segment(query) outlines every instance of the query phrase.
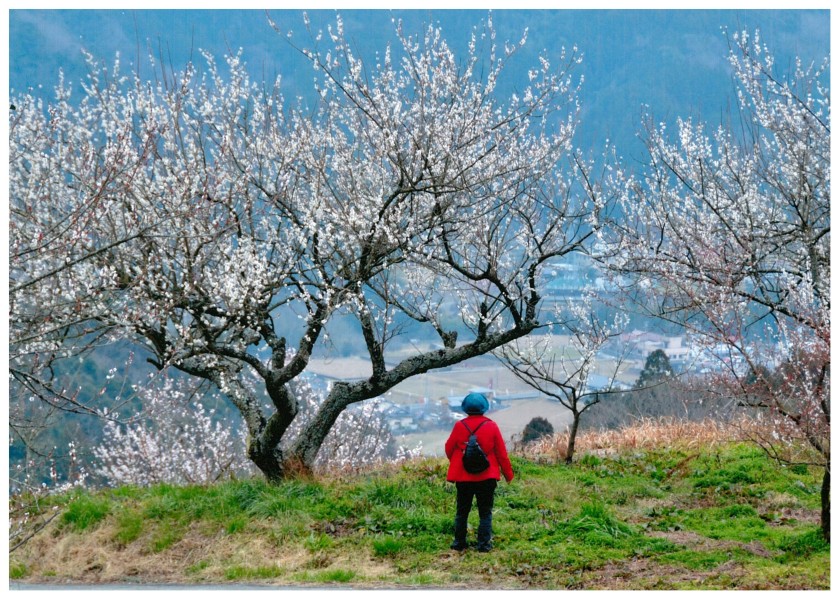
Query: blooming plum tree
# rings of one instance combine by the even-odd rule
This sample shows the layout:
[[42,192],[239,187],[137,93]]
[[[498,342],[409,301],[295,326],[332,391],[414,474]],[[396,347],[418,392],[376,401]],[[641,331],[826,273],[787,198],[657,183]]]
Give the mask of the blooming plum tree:
[[619,232],[622,248],[613,265],[625,273],[633,273],[640,300],[655,314],[685,326],[700,336],[722,364],[716,379],[735,402],[768,418],[774,435],[760,441],[780,457],[789,456],[792,438],[805,439],[825,470],[823,486],[823,531],[829,535],[830,423],[829,385],[830,381],[830,97],[827,85],[828,60],[816,67],[797,63],[788,77],[779,76],[773,58],[758,36],[744,32],[731,37],[729,60],[738,86],[740,125],[721,126],[711,133],[689,120],[678,122],[676,141],[669,141],[665,125],[646,127],[650,160],[641,179],[616,170],[613,181],[627,218]]
[[[580,59],[574,49],[561,54],[555,67],[544,56],[522,81],[520,90],[501,100],[498,85],[508,63],[525,41],[497,48],[491,19],[474,31],[465,62],[458,62],[438,27],[413,37],[396,24],[395,41],[371,65],[354,54],[339,18],[325,33],[311,33],[311,47],[298,50],[315,69],[315,101],[284,99],[279,78],[272,86],[251,81],[241,55],[226,56],[226,71],[208,54],[204,73],[190,65],[178,75],[162,69],[154,82],[102,68],[93,59],[81,103],[71,107],[69,92],[60,86],[57,104],[46,109],[30,96],[14,100],[21,113],[13,121],[12,221],[30,294],[42,301],[40,312],[27,317],[39,327],[20,346],[31,355],[49,336],[48,317],[54,303],[65,302],[66,322],[78,323],[84,333],[69,342],[88,343],[92,335],[122,336],[144,345],[157,369],[171,367],[214,384],[241,413],[248,435],[247,457],[272,481],[312,466],[325,439],[345,408],[376,397],[407,378],[480,355],[531,332],[538,324],[538,278],[545,261],[583,249],[602,222],[606,206],[590,188],[576,184],[588,168],[571,150],[578,109],[572,71]],[[357,381],[336,383],[303,427],[294,425],[303,403],[294,390],[328,324],[338,314],[353,316],[361,330],[372,373]],[[79,220],[80,254],[63,256],[60,245],[36,271],[27,261],[42,259],[41,229],[53,225],[50,204],[66,197],[95,199],[96,218]],[[408,322],[439,335],[441,347],[388,362],[393,339]],[[298,314],[299,327],[288,326],[289,314]],[[23,312],[24,300],[15,300],[12,312]],[[270,410],[260,400],[261,392],[270,399]]]
[[[120,123],[115,113],[109,115],[107,98],[86,98],[78,109],[71,104],[71,89],[61,76],[52,103],[45,107],[43,99],[28,95],[16,98],[9,112],[9,336],[10,426],[24,438],[59,411],[96,414],[98,407],[55,374],[58,361],[111,340],[109,326],[94,317],[111,314],[111,297],[102,291],[109,286],[114,273],[102,261],[106,252],[149,232],[158,221],[154,213],[126,211],[128,203],[120,194],[150,157],[151,145],[134,145],[128,123]],[[93,96],[101,73],[93,73],[89,94]],[[33,409],[35,399],[42,401]]]
[[[103,439],[93,450],[94,462],[93,473],[111,485],[149,485],[157,483],[184,484],[209,484],[224,478],[253,474],[255,468],[245,452],[247,433],[242,426],[209,405],[219,405],[222,400],[218,391],[206,390],[206,385],[196,386],[196,380],[182,376],[174,377],[163,374],[138,390],[143,410],[127,419],[114,417],[106,421]],[[345,411],[339,418],[322,446],[317,459],[317,466],[340,469],[387,460],[398,460],[416,456],[420,449],[395,448],[393,436],[377,402],[372,401]],[[303,429],[315,413],[323,397],[304,379],[293,383],[302,402],[301,409],[293,425],[293,435]]]
[[202,398],[183,378],[161,377],[153,384],[142,388],[143,411],[124,423],[117,419],[107,421],[102,442],[92,450],[96,463],[94,473],[112,485],[149,485],[157,483],[184,484],[205,484],[247,472],[251,466],[241,448],[244,444],[244,431],[214,417],[214,409],[205,407]]

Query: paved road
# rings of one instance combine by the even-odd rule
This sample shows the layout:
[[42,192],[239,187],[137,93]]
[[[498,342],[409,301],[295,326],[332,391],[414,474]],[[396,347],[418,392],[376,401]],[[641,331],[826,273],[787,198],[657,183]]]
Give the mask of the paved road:
[[339,588],[332,588],[328,590],[321,588],[261,585],[247,584],[214,584],[198,585],[176,584],[138,583],[77,584],[73,583],[63,584],[52,584],[26,583],[10,581],[9,586],[10,591],[49,591],[64,590],[68,591],[99,590],[133,590],[146,592],[156,590],[197,590],[204,591],[211,590],[228,591],[251,590],[284,590],[331,591]]
[[145,594],[156,591],[163,592],[183,592],[187,591],[210,592],[212,596],[227,593],[237,593],[243,591],[284,591],[287,599],[290,592],[294,596],[311,598],[314,593],[321,592],[345,592],[349,591],[364,592],[370,591],[357,588],[333,586],[328,587],[246,584],[233,583],[229,584],[195,584],[135,583],[130,582],[122,583],[86,584],[68,583],[64,584],[52,583],[30,583],[10,581],[8,590],[26,592],[26,598],[35,598],[41,596],[55,600],[56,596],[53,592],[64,591],[73,594],[89,591],[100,592],[124,591]]

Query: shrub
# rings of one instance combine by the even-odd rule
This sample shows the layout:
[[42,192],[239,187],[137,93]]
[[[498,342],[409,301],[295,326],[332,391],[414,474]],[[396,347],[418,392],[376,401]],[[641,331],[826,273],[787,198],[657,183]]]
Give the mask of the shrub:
[[103,432],[103,442],[92,451],[96,459],[95,473],[111,485],[132,484],[146,486],[158,483],[184,484],[188,483],[205,484],[236,475],[252,472],[252,467],[246,456],[244,431],[240,425],[233,425],[218,417],[213,409],[208,409],[197,399],[196,392],[191,383],[179,378],[165,377],[160,384],[141,389],[140,394],[145,406],[143,412],[137,414],[124,425],[115,419],[106,422]]
[[544,437],[553,435],[554,431],[553,427],[549,421],[542,417],[534,417],[525,427],[522,434],[522,443],[528,443]]

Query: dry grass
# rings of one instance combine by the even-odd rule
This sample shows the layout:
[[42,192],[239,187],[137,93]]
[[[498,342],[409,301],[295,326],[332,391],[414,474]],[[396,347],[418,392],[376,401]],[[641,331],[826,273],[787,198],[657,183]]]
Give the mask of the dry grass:
[[[694,422],[670,418],[644,419],[618,430],[587,431],[578,433],[575,446],[575,454],[611,455],[622,451],[639,449],[646,450],[661,448],[707,448],[726,443],[749,440],[759,426],[756,422],[747,420],[729,423],[710,420]],[[568,431],[547,437],[517,448],[517,453],[529,459],[561,461],[565,460],[569,438]]]
[[[48,535],[38,535],[15,555],[15,560],[29,565],[30,581],[87,583],[96,584],[138,580],[171,583],[225,582],[231,569],[256,572],[260,569],[276,571],[276,575],[255,577],[263,583],[287,582],[295,573],[307,571],[311,573],[340,569],[352,571],[360,581],[376,581],[396,576],[390,564],[374,560],[369,551],[356,549],[350,556],[334,556],[309,550],[297,542],[279,545],[270,539],[270,530],[257,527],[251,535],[230,536],[220,532],[216,535],[194,523],[179,540],[164,550],[157,552],[150,550],[149,534],[125,547],[114,542],[116,532],[113,522],[107,522],[92,532],[76,533],[54,530]],[[158,531],[153,523],[150,534]]]

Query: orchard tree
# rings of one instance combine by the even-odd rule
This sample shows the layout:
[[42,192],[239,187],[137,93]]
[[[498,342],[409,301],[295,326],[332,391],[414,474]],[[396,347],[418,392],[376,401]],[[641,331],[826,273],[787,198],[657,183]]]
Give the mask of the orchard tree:
[[[110,485],[149,485],[157,483],[186,484],[209,484],[221,479],[254,473],[255,469],[244,451],[247,434],[240,424],[211,406],[221,404],[218,391],[206,392],[204,384],[195,387],[195,380],[183,376],[172,377],[165,373],[137,391],[143,401],[143,410],[126,419],[112,420],[105,422],[103,439],[93,450],[94,460],[93,473]],[[332,469],[345,469],[390,460],[404,459],[418,455],[420,449],[397,448],[379,402],[371,401],[344,411],[326,439],[318,460]],[[294,382],[299,396],[307,401],[296,418],[294,426],[299,429],[307,425],[323,396],[311,387],[306,379]]]
[[[780,74],[771,55],[756,35],[741,33],[731,38],[729,61],[737,84],[741,120],[709,131],[704,125],[680,120],[672,142],[664,125],[648,124],[646,139],[650,160],[640,178],[616,170],[614,179],[627,219],[619,233],[623,247],[613,264],[623,272],[636,275],[635,284],[652,313],[687,327],[720,361],[716,379],[735,402],[765,417],[773,433],[759,442],[782,459],[811,461],[824,467],[822,525],[827,540],[829,534],[830,426],[830,102],[827,59],[817,67],[796,62],[788,75]],[[810,458],[792,457],[793,440],[803,440],[812,451]]]
[[[325,32],[312,32],[306,48],[290,34],[284,39],[314,68],[314,101],[283,98],[280,79],[271,84],[251,81],[241,55],[226,56],[224,70],[207,54],[204,72],[191,65],[178,75],[162,68],[153,82],[100,67],[93,59],[81,99],[72,105],[69,87],[59,86],[56,104],[44,107],[32,96],[17,97],[10,134],[16,151],[10,164],[12,223],[40,273],[61,273],[33,280],[28,290],[44,312],[30,318],[40,327],[55,303],[65,303],[82,335],[60,341],[78,346],[123,336],[143,346],[158,369],[174,368],[211,383],[239,410],[247,432],[247,456],[271,481],[311,469],[328,434],[345,408],[379,396],[406,378],[483,354],[530,333],[538,326],[540,297],[536,286],[545,262],[583,249],[603,222],[606,206],[585,182],[590,167],[571,150],[578,112],[577,85],[571,74],[579,59],[574,49],[540,61],[512,84],[519,89],[502,98],[498,86],[510,61],[526,41],[497,47],[491,19],[473,31],[465,62],[459,62],[436,26],[415,37],[395,25],[395,42],[368,64],[355,54],[339,19]],[[336,315],[351,315],[361,331],[371,371],[358,381],[336,383],[303,427],[293,426],[304,402],[295,391],[317,344]],[[63,198],[95,195],[98,211],[78,229],[86,244],[75,269],[61,268],[77,257],[41,252],[39,223],[51,219],[49,205]],[[439,336],[441,347],[388,362],[392,341],[409,322]],[[47,206],[18,227],[26,198],[36,198]],[[19,348],[31,356],[49,335],[36,329]]]
[[193,387],[185,377],[173,378],[164,374],[153,383],[142,388],[139,393],[143,400],[143,411],[126,420],[125,424],[115,421],[106,421],[102,442],[93,449],[95,464],[93,471],[110,485],[150,485],[158,483],[183,484],[209,484],[224,478],[246,473],[251,465],[240,448],[244,443],[244,434],[239,427],[231,426],[214,417],[215,410],[204,405],[204,401],[209,398]]
[[495,353],[507,368],[522,381],[545,396],[555,400],[571,412],[572,417],[565,457],[567,464],[573,461],[577,435],[582,415],[597,405],[607,396],[621,391],[622,387],[619,377],[626,356],[622,354],[605,367],[609,368],[606,385],[595,387],[591,385],[591,377],[599,367],[599,353],[625,330],[628,319],[620,310],[613,313],[612,319],[600,319],[596,313],[597,296],[589,287],[583,297],[556,306],[553,321],[546,323],[543,335],[532,334],[526,338],[516,340],[498,349]]

